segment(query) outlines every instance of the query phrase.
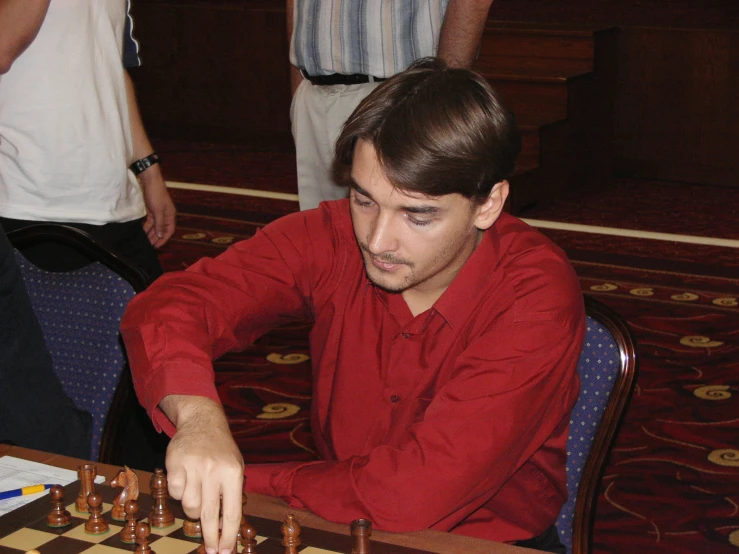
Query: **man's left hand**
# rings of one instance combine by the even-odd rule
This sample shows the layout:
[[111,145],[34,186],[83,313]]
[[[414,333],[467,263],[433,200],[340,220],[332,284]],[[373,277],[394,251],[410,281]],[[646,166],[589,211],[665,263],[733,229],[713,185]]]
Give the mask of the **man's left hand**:
[[158,248],[164,245],[171,237],[175,230],[176,209],[168,191],[160,169],[157,164],[149,168],[138,176],[142,187],[147,213],[144,228],[153,247]]

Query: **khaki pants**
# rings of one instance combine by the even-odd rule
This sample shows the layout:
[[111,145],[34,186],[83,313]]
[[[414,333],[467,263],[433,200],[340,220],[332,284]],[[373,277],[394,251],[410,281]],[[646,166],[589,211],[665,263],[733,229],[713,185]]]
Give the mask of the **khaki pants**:
[[301,210],[316,208],[321,201],[339,199],[347,196],[348,190],[335,183],[332,173],[335,143],[346,120],[363,99],[379,84],[371,83],[355,85],[333,85],[323,86],[313,85],[309,80],[304,80],[297,89],[292,102],[291,111],[292,129],[296,150],[299,202]]

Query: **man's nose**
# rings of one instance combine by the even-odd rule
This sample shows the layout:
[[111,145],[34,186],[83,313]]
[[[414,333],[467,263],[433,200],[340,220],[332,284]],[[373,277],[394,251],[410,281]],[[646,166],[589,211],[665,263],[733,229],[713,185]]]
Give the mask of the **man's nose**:
[[379,255],[386,252],[394,252],[397,248],[398,244],[395,226],[390,214],[385,214],[379,213],[370,226],[369,234],[367,241],[369,250],[375,255]]

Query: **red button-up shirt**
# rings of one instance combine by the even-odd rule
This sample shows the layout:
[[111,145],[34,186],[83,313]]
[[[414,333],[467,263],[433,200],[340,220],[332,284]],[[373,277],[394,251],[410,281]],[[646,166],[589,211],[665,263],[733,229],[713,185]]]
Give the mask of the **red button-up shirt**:
[[254,237],[235,245],[215,259],[203,259],[184,272],[167,274],[131,302],[122,327],[138,394],[157,426],[172,434],[173,426],[156,405],[168,394],[190,394],[217,399],[211,360],[231,350],[244,348],[269,329],[292,320],[309,318],[315,323],[310,337],[313,372],[312,429],[322,462],[251,465],[245,468],[247,490],[273,495],[341,524],[365,516],[379,529],[405,531],[433,528],[500,541],[510,541],[534,537],[552,524],[566,497],[565,468],[568,416],[579,392],[576,366],[583,340],[585,316],[578,280],[561,250],[521,221],[504,213],[485,236],[444,293],[429,310],[414,317],[401,296],[376,289],[367,278],[353,233],[348,200],[325,203],[317,210],[292,214],[272,223]]

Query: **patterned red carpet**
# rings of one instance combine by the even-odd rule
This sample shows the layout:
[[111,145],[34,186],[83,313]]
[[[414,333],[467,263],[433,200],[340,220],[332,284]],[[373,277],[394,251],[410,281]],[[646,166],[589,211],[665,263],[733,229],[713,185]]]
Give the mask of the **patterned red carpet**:
[[[583,290],[613,307],[627,319],[636,335],[641,365],[637,388],[606,473],[598,505],[594,550],[598,553],[739,553],[739,270],[736,249],[702,246],[549,230],[547,234],[567,250],[580,277]],[[246,352],[229,355],[217,363],[218,387],[246,462],[313,459],[314,455],[309,425],[310,367],[307,344],[307,326],[299,325],[271,332]],[[636,196],[634,188],[646,185],[623,182],[583,202],[564,202],[528,215],[537,218],[678,233],[737,238],[735,209],[738,190],[723,191],[711,200],[702,196],[712,189],[697,192],[672,186],[670,196],[659,190]],[[276,217],[296,209],[296,203],[221,194],[175,190],[175,198],[181,213],[177,235],[161,254],[166,270],[182,269],[203,256],[213,256]],[[266,160],[274,179],[269,188],[294,193],[294,181],[287,157]],[[242,176],[238,182],[259,189]],[[684,203],[688,194],[701,199]]]

